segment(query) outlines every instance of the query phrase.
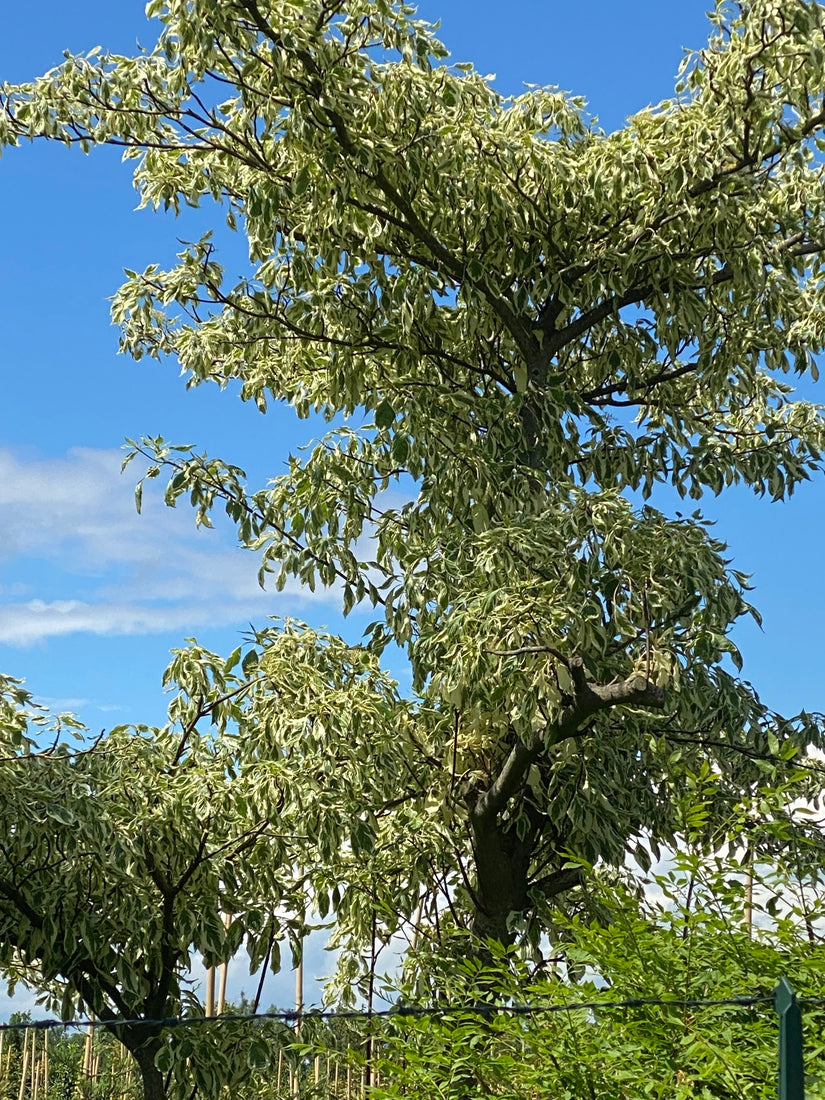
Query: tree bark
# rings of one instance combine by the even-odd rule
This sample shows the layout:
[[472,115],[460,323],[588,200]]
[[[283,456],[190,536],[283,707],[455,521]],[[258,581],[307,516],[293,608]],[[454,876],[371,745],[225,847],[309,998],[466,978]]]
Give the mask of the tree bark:
[[159,1039],[155,1037],[146,1041],[145,1033],[134,1042],[134,1037],[123,1036],[121,1040],[136,1060],[141,1075],[144,1100],[166,1100],[166,1088],[164,1076],[155,1064],[155,1058],[160,1047]]
[[473,931],[482,940],[492,939],[507,945],[514,942],[515,936],[509,925],[511,914],[528,912],[533,905],[529,892],[532,887],[538,888],[546,899],[566,892],[582,882],[580,869],[560,867],[545,874],[538,880],[531,880],[531,868],[536,846],[546,826],[545,816],[536,810],[534,821],[524,837],[520,838],[513,828],[504,829],[499,821],[487,821],[470,818],[475,858],[476,879],[475,902],[472,924]]
[[514,834],[503,831],[499,822],[475,818],[471,814],[471,825],[475,858],[476,880],[476,902],[472,928],[481,940],[493,939],[505,945],[514,942],[514,934],[507,926],[511,914],[523,911],[527,902],[528,875],[533,844],[520,839]]

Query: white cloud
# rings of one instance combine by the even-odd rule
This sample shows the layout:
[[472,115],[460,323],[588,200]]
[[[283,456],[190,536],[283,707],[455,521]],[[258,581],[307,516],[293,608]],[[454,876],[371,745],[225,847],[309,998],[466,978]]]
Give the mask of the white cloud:
[[38,696],[37,700],[39,704],[46,707],[54,713],[58,713],[73,712],[89,705],[92,701],[88,698],[74,697],[66,697]]
[[75,600],[60,600],[49,602],[36,599],[23,604],[0,606],[0,641],[6,644],[25,646],[46,638],[76,633],[89,633],[101,635],[126,635],[145,634],[225,624],[261,611],[260,607],[225,600],[214,604],[182,603],[159,607],[127,602],[91,604]]
[[20,1013],[29,1012],[34,1020],[49,1015],[39,1006],[35,992],[20,984],[16,988],[13,996],[9,996],[5,984],[0,987],[0,1021],[7,1022],[13,1013]]
[[258,558],[233,544],[233,533],[226,523],[213,530],[195,528],[193,514],[185,508],[169,510],[151,484],[146,488],[143,515],[136,514],[133,495],[134,474],[120,475],[121,452],[77,447],[63,457],[26,460],[0,448],[0,557],[4,573],[0,596],[0,643],[21,647],[52,637],[76,633],[132,635],[239,624],[307,602],[329,599],[329,592],[312,594],[295,584],[278,595],[262,592],[257,581]]

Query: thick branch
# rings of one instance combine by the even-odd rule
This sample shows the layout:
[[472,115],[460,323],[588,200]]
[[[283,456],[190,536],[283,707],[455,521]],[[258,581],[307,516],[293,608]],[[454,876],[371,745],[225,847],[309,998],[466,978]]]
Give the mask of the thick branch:
[[511,750],[497,777],[489,789],[479,797],[471,812],[473,817],[479,820],[492,820],[517,791],[532,764],[538,757],[544,747],[544,739],[537,735],[528,743],[518,740]]
[[559,721],[542,735],[535,737],[528,742],[516,741],[493,784],[479,797],[472,810],[473,817],[480,821],[491,820],[503,809],[520,787],[531,766],[543,751],[575,735],[592,714],[624,704],[662,709],[665,701],[664,691],[640,674],[616,683],[598,684],[587,680],[582,658],[574,657],[567,660],[567,666],[573,679],[575,693],[572,701],[562,712]]
[[583,876],[580,867],[569,867],[551,872],[530,884],[530,888],[539,890],[545,898],[549,899],[567,891],[580,884]]

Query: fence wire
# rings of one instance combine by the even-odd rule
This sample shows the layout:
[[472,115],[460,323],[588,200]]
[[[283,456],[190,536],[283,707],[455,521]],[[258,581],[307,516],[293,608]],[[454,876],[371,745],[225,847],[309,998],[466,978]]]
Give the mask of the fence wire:
[[[646,1007],[696,1008],[701,1007],[751,1007],[774,1003],[774,992],[760,992],[723,998],[659,998],[645,997],[546,1004],[490,1004],[478,1002],[424,1006],[410,1005],[396,1005],[380,1010],[351,1009],[301,1009],[244,1014],[228,1013],[212,1016],[171,1016],[154,1018],[64,1019],[49,1018],[0,1024],[0,1032],[7,1031],[133,1027],[145,1027],[169,1029],[272,1020],[293,1024],[314,1020],[330,1021],[339,1020],[370,1020],[392,1018],[448,1018],[455,1015],[485,1017],[500,1015],[529,1016],[579,1011],[612,1010]],[[823,997],[797,998],[802,1007],[824,1005]]]

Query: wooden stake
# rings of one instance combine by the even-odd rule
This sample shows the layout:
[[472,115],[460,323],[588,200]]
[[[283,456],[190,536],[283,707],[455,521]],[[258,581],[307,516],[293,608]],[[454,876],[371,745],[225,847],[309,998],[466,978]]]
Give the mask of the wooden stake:
[[[297,1018],[296,1022],[295,1031],[296,1036],[300,1036],[301,1032],[301,1015],[303,1007],[304,994],[303,991],[303,978],[304,974],[303,961],[303,949],[304,945],[303,926],[300,944],[301,948],[301,954],[300,961],[296,970],[296,979],[295,994]],[[304,888],[307,882],[303,879],[304,871],[303,867],[297,870],[302,877]],[[305,916],[305,912],[302,912],[302,922]]]
[[87,1029],[86,1039],[84,1047],[83,1072],[83,1077],[87,1079],[91,1078],[92,1060],[93,1026],[90,1024]]
[[226,993],[228,974],[228,962],[224,962],[221,966],[220,971],[217,1002],[217,1007],[216,1011],[219,1016],[224,1012],[226,997]]
[[132,1058],[125,1047],[121,1045],[121,1049],[125,1060],[126,1065],[124,1077],[124,1091],[128,1094],[131,1085],[133,1070],[133,1063]]
[[295,1030],[297,1035],[300,1036],[301,1028],[301,1015],[303,1007],[303,944],[302,946],[302,957],[296,970],[295,998],[297,1017]]
[[5,1090],[9,1082],[12,1051],[11,1046],[6,1051],[4,1067],[0,1062],[0,1077],[2,1081],[2,1085]]

